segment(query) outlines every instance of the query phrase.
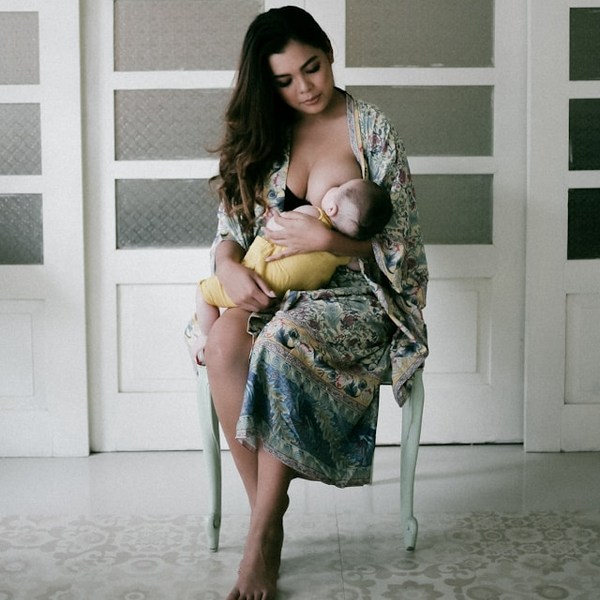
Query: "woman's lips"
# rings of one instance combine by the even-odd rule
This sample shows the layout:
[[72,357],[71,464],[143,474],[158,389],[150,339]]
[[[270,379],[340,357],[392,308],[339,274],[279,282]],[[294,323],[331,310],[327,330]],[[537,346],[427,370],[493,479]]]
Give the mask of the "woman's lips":
[[319,93],[319,95],[303,101],[302,103],[306,105],[312,105],[317,103],[320,99],[321,95]]

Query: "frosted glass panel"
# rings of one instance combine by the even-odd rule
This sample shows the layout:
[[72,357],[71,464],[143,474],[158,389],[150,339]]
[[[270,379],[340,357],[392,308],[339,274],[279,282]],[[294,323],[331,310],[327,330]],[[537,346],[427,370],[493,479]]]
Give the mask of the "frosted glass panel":
[[38,104],[0,104],[0,175],[34,175],[41,174],[41,142],[40,109]]
[[595,80],[600,79],[600,7],[596,8],[571,8],[570,13],[570,80]]
[[212,156],[208,150],[220,141],[224,111],[230,90],[193,90],[124,90],[115,92],[116,160],[196,159]]
[[494,0],[387,0],[369,2],[362,0],[347,0],[346,5],[347,25],[346,60],[349,67],[405,67],[409,66],[428,67],[488,67],[493,65],[494,25]]
[[0,84],[39,84],[39,37],[38,14],[34,12],[0,12]]
[[425,244],[493,244],[493,202],[492,193],[493,175],[414,175],[413,179],[415,187],[420,219]]
[[600,189],[570,189],[568,204],[568,233],[567,256],[569,260],[578,259],[600,259]]
[[155,0],[116,0],[115,5],[115,70],[121,71],[172,70],[203,70],[235,69],[245,32],[250,22],[263,9],[263,2],[255,0]]
[[14,195],[0,195],[0,264],[6,265],[13,264],[43,264],[43,243],[42,196],[38,194],[16,194]]
[[489,86],[398,87],[376,86],[352,86],[347,90],[355,96],[378,105],[395,125],[406,145],[409,155],[434,156],[487,156],[492,154],[493,122],[492,104],[493,88]]
[[216,234],[216,225],[217,199],[207,180],[138,180],[128,179],[116,181],[117,215],[117,247],[121,249],[151,247],[186,247],[207,246],[211,244]]
[[600,170],[600,99],[570,99],[569,104],[569,170]]

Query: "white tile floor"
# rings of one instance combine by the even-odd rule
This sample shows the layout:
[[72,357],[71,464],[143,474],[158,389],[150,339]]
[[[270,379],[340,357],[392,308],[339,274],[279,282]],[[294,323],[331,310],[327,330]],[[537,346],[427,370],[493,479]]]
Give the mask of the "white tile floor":
[[[526,454],[520,446],[422,446],[417,467],[415,506],[421,529],[415,553],[404,551],[399,516],[399,448],[377,448],[373,486],[343,490],[298,480],[292,483],[279,597],[294,599],[377,600],[391,598],[502,600],[527,598],[595,600],[600,599],[600,453]],[[84,459],[0,459],[0,600],[213,600],[225,598],[239,561],[248,518],[244,495],[228,452],[223,453],[224,482],[223,521],[220,552],[207,552],[203,518],[206,508],[201,452],[101,453]]]

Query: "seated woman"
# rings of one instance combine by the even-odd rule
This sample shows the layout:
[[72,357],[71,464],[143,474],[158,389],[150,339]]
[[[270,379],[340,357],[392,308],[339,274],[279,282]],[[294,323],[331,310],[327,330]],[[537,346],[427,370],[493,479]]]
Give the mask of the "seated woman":
[[[391,368],[394,394],[401,405],[408,393],[407,385],[416,369],[422,368],[427,352],[426,331],[422,316],[428,275],[412,185],[404,148],[392,125],[376,107],[353,98],[334,86],[332,46],[326,34],[308,13],[293,6],[263,12],[251,23],[244,40],[237,79],[226,115],[226,132],[220,149],[218,234],[212,249],[216,276],[236,306],[226,310],[210,329],[204,355],[215,407],[249,500],[251,520],[238,578],[227,600],[275,599],[283,536],[283,517],[289,503],[289,481],[298,476],[339,486],[361,485],[371,482],[380,380]],[[326,189],[356,178],[373,180],[390,194],[394,214],[382,232],[368,241],[350,238],[295,210],[274,217],[282,229],[268,233],[269,240],[286,248],[279,256],[319,251],[358,258],[359,271],[339,266],[325,289],[289,292],[282,303],[272,297],[262,277],[242,264],[243,256],[258,233],[261,217],[271,208],[282,210],[287,187],[296,196],[318,207]]]

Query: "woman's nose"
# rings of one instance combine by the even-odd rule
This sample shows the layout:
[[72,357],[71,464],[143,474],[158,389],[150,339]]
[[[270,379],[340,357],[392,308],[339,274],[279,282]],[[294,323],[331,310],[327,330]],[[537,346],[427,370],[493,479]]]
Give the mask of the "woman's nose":
[[310,81],[307,77],[303,76],[300,76],[299,81],[299,88],[301,92],[307,92],[311,87]]

